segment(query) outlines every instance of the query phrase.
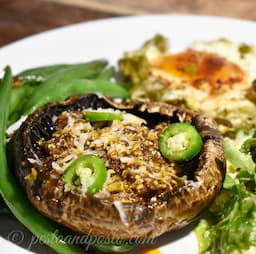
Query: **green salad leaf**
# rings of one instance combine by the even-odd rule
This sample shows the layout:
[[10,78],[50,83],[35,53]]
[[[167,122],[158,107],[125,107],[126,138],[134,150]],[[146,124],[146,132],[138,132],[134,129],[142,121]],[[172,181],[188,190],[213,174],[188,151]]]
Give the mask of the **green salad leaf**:
[[244,153],[247,153],[251,155],[252,160],[256,163],[256,131],[254,131],[254,133],[251,138],[250,138],[244,142],[240,150]]
[[227,160],[233,168],[232,172],[227,174],[224,182],[223,189],[212,205],[209,210],[209,218],[200,222],[197,230],[202,229],[200,238],[205,240],[204,244],[200,245],[200,253],[217,254],[246,253],[252,246],[256,247],[256,173],[255,171],[256,165],[253,157],[256,150],[255,135],[253,135],[244,142],[240,149],[236,147],[234,140],[226,138],[225,143],[225,149]]

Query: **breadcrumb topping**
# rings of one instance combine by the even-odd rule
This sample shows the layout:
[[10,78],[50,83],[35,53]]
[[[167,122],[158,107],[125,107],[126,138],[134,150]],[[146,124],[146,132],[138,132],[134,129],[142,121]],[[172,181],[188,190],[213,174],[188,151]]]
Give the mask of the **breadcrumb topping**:
[[160,135],[169,123],[165,122],[160,123],[151,128],[148,127],[145,120],[134,115],[124,112],[122,120],[92,123],[85,119],[84,112],[72,111],[74,112],[64,112],[55,119],[56,131],[53,135],[52,139],[40,142],[44,149],[48,153],[47,162],[49,168],[62,174],[68,166],[71,163],[77,158],[85,154],[93,154],[98,156],[104,160],[108,173],[108,178],[103,188],[96,196],[101,197],[110,197],[125,203],[140,202],[153,203],[167,199],[169,194],[181,185],[185,181],[185,177],[180,176],[181,172],[180,168],[175,164],[164,159],[160,152],[158,143]]

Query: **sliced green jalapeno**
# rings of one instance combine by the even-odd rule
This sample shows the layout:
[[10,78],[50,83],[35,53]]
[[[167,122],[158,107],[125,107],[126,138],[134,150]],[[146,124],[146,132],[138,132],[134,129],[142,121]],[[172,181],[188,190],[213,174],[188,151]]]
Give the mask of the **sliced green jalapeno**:
[[109,121],[118,120],[122,120],[122,114],[121,112],[117,112],[97,111],[89,111],[85,113],[85,117],[90,121],[94,122],[101,121]]
[[82,191],[89,195],[92,195],[100,191],[103,185],[107,178],[107,170],[102,159],[92,154],[87,154],[89,155],[84,155],[78,158],[70,164],[64,172],[63,177],[66,184],[66,189],[71,190],[77,188],[82,189]]
[[195,157],[200,151],[202,147],[203,142],[200,136],[195,127],[187,123],[173,123],[166,128],[160,136],[159,143],[159,147],[162,155],[171,161],[187,161]]

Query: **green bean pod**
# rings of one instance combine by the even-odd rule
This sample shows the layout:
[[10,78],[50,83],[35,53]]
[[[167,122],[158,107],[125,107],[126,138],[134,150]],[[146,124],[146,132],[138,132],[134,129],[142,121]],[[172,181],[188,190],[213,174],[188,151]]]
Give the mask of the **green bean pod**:
[[5,75],[0,84],[0,155],[0,192],[5,202],[17,219],[33,233],[37,237],[48,245],[58,253],[64,254],[85,253],[82,249],[75,245],[66,243],[62,238],[55,233],[57,229],[51,221],[44,217],[35,210],[28,201],[24,193],[16,182],[8,167],[6,155],[6,138],[5,133],[8,119],[10,102],[12,78],[11,70],[8,66],[5,71]]
[[113,76],[115,72],[115,68],[114,67],[110,67],[108,68],[98,75],[97,79],[106,80],[110,81],[110,80]]
[[22,87],[13,88],[11,91],[11,97],[10,106],[9,115],[12,115],[16,110],[19,105],[23,103],[23,99],[26,95],[27,91],[27,86],[20,86]]
[[51,90],[51,87],[56,86],[61,86],[60,82],[65,81],[71,80],[75,78],[94,78],[98,76],[104,69],[107,63],[106,61],[102,60],[98,60],[85,63],[72,65],[58,65],[29,70],[22,72],[22,75],[29,75],[32,73],[34,73],[42,75],[43,71],[46,71],[46,74],[49,75],[46,80],[37,84],[37,86],[29,85],[32,83],[26,80],[20,88],[13,88],[11,98],[11,110],[10,114],[9,123],[11,123],[15,121],[19,118],[20,114],[23,110],[24,103],[29,96],[35,91],[36,100],[39,100],[41,97],[46,95],[48,90]]
[[75,78],[88,78],[88,79],[92,78],[96,78],[104,69],[107,64],[107,61],[103,60],[97,60],[89,62],[80,64],[72,65],[66,68],[60,70],[50,75],[46,81],[41,84],[44,86],[54,86],[58,84],[58,82],[71,80]]
[[[17,74],[16,77],[22,81],[31,84],[39,84],[58,72],[70,68],[70,67],[81,66],[81,64],[57,64],[53,65],[50,65],[44,66],[28,69]],[[111,67],[101,72],[97,78],[106,80],[110,80],[110,79],[113,75],[115,71],[114,67]]]
[[30,97],[34,90],[36,88],[26,83],[23,86],[19,87],[13,87],[11,91],[10,109],[9,112],[8,125],[12,124],[13,123],[18,120],[21,116],[22,110],[29,97]]
[[134,245],[130,245],[125,243],[121,244],[107,244],[102,243],[98,244],[95,244],[94,247],[95,248],[100,251],[106,253],[113,253],[111,254],[118,253],[125,253],[129,252],[133,250],[135,246]]
[[[8,65],[5,69],[5,73],[3,78],[1,79],[0,86],[0,120],[1,118],[0,125],[0,140],[1,138],[0,146],[4,146],[5,148],[5,130],[7,126],[9,112],[10,110],[10,102],[11,92],[12,78],[12,74],[11,69]],[[0,178],[1,180],[1,176]]]
[[33,88],[32,87],[27,85],[23,85],[23,86],[16,88],[12,88],[11,92],[11,96],[10,107],[9,114],[10,116],[14,113],[19,109],[21,109],[25,102],[25,99],[29,97],[32,93],[33,92]]
[[46,79],[50,76],[58,71],[59,71],[71,66],[72,65],[66,64],[57,64],[55,65],[43,66],[35,68],[29,69],[28,69],[17,74],[17,77],[24,81],[36,80],[40,80],[41,81]]
[[52,102],[63,100],[70,96],[75,95],[81,95],[89,93],[101,93],[107,96],[112,97],[129,98],[129,92],[124,88],[117,84],[108,81],[102,80],[75,79],[70,81],[66,81],[59,82],[57,86],[51,86],[45,85],[40,86],[40,90],[37,90],[35,94],[31,98],[28,102],[23,113],[25,115],[30,114],[40,107],[47,103]]

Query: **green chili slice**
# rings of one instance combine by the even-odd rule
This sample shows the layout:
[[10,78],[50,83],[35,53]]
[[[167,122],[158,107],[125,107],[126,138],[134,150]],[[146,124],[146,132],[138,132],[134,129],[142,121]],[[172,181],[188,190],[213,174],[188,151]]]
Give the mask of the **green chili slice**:
[[100,191],[107,178],[107,170],[102,159],[95,155],[90,154],[81,156],[71,163],[64,172],[63,177],[66,184],[66,189],[70,190],[78,188],[78,189],[82,188],[82,191],[89,195],[92,195]]
[[187,161],[195,157],[200,151],[202,147],[203,142],[200,136],[195,127],[187,123],[173,123],[166,128],[160,136],[159,143],[159,147],[162,155],[171,161]]
[[98,111],[89,111],[85,113],[85,117],[90,121],[92,122],[105,121],[122,120],[122,113],[120,112],[116,112]]

